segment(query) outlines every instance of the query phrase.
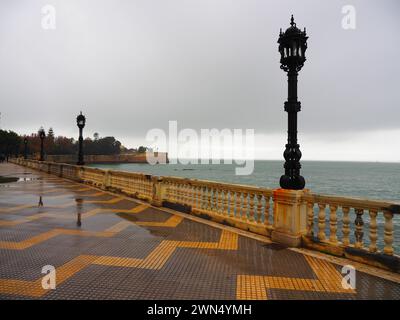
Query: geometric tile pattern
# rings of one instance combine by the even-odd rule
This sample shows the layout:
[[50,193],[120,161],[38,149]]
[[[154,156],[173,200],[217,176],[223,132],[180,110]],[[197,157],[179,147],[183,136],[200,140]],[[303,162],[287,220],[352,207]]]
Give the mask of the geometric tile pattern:
[[329,263],[325,261],[311,257],[305,256],[312,269],[316,275],[318,279],[309,279],[282,277],[261,276],[239,275],[237,281],[237,299],[244,300],[264,300],[268,299],[267,289],[275,289],[294,290],[320,292],[326,292],[330,293],[334,292],[345,293],[355,293],[355,290],[351,289],[344,289],[341,284],[342,280],[342,275]]
[[[249,238],[223,226],[215,227],[206,222],[193,221],[171,210],[165,210],[125,198],[29,169],[10,164],[0,164],[0,175],[11,175],[20,177],[22,181],[0,185],[0,299],[40,298],[45,299],[383,299],[400,299],[400,284],[361,272],[357,273],[357,290],[342,289],[341,267],[325,260],[284,248],[278,245]],[[56,266],[57,290],[42,289],[41,267],[48,264]],[[38,205],[38,197],[44,205]]]

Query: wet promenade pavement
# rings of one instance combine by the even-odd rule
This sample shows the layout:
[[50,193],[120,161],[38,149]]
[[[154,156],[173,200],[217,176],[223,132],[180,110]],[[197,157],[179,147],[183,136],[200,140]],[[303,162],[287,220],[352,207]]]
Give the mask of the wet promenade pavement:
[[[356,271],[356,290],[342,288],[342,266],[316,253],[309,255],[306,251],[287,249],[260,237],[249,237],[243,232],[166,209],[155,208],[147,204],[12,164],[0,164],[0,176],[11,176],[20,178],[18,182],[0,183],[0,299],[337,299],[400,299],[400,277],[382,272],[386,279],[374,275],[376,271]],[[49,265],[56,267],[56,289],[43,289],[42,284],[42,268]]]

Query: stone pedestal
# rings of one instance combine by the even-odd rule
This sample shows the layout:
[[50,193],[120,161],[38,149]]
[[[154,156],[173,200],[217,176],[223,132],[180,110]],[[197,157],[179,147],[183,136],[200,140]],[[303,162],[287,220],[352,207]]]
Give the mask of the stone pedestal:
[[110,173],[109,175],[109,170],[105,170],[105,172],[103,180],[103,187],[106,191],[110,186],[111,184]]
[[277,189],[273,191],[274,209],[274,228],[271,234],[272,241],[291,247],[297,247],[301,246],[302,235],[306,234],[306,224],[307,220],[306,203],[302,203],[302,196],[306,193],[308,193],[308,189],[302,190],[295,190]]
[[163,203],[164,195],[165,191],[165,187],[161,178],[154,176],[152,178],[153,193],[152,191],[152,198],[150,202],[153,206],[161,207]]

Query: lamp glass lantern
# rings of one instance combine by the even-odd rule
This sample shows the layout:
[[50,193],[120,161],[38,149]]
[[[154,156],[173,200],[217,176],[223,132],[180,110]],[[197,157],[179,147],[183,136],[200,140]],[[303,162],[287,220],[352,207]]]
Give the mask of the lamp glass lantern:
[[281,69],[287,72],[289,71],[293,71],[297,72],[301,70],[306,60],[307,41],[308,37],[306,34],[306,30],[304,27],[304,31],[300,30],[296,25],[296,24],[292,15],[290,26],[285,32],[280,31],[279,39],[278,40],[279,46],[279,50],[281,57],[280,61],[281,65]]
[[80,113],[77,117],[76,122],[77,120],[77,126],[81,129],[83,129],[85,125],[86,119],[84,115],[83,115],[81,111]]
[[44,128],[42,127],[41,127],[38,132],[40,139],[44,139],[46,135],[45,132]]

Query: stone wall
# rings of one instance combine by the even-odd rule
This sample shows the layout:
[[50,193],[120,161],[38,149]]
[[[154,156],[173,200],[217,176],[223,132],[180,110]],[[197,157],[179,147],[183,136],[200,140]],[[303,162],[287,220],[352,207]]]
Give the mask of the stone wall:
[[[147,159],[146,157],[147,153],[138,153],[136,154],[130,154],[108,155],[85,155],[84,160],[86,164],[95,163],[147,163]],[[77,155],[46,155],[46,161],[62,163],[68,163],[75,164],[77,161]],[[168,164],[168,153],[156,152],[155,151],[154,156],[163,157]]]

